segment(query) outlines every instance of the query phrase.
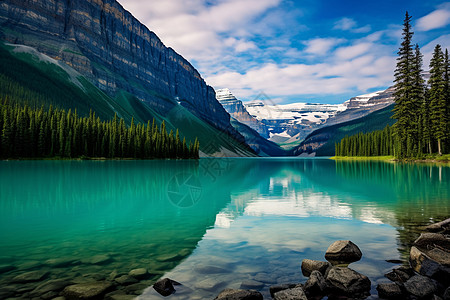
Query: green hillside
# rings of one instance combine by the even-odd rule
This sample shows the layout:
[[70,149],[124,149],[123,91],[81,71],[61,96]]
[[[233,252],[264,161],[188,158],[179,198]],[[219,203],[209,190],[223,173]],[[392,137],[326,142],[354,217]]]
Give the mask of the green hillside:
[[335,143],[338,142],[347,135],[348,136],[354,135],[360,132],[364,133],[383,129],[387,124],[391,125],[395,123],[395,120],[391,118],[393,114],[392,110],[393,108],[393,104],[383,109],[374,112],[364,117],[354,120],[322,128],[315,131],[308,135],[300,145],[291,150],[291,154],[298,155],[305,151],[299,149],[306,149],[307,153],[316,152],[316,156],[331,156],[335,155]]
[[119,91],[114,99],[100,90],[73,69],[37,52],[33,48],[21,46],[12,46],[0,44],[0,99],[7,99],[11,102],[30,105],[32,107],[43,107],[47,108],[51,105],[56,108],[77,110],[79,116],[88,116],[91,109],[103,120],[109,120],[113,118],[115,113],[129,124],[132,118],[137,122],[145,123],[149,120],[155,119],[158,124],[164,120],[169,131],[179,129],[181,136],[192,142],[198,137],[200,144],[200,151],[207,154],[211,154],[231,156],[255,156],[255,154],[247,145],[243,145],[233,138],[197,117],[171,99],[166,100],[173,102],[173,107],[167,114],[163,116],[131,94],[124,91]]

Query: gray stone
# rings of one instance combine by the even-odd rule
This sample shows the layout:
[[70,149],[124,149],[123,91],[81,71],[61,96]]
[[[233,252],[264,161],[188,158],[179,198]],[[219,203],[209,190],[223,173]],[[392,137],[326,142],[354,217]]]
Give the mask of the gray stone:
[[70,266],[76,264],[78,261],[76,259],[72,258],[57,258],[55,259],[50,259],[46,261],[45,260],[45,265],[46,265],[53,268],[61,268]]
[[352,242],[348,240],[341,240],[335,242],[329,246],[326,252],[325,256],[326,260],[330,262],[334,265],[337,264],[354,262],[360,260],[362,256],[361,252],[357,245]]
[[69,300],[74,299],[93,299],[101,297],[109,291],[112,287],[111,283],[107,282],[92,282],[90,283],[85,283],[72,285],[68,286],[63,290],[62,294],[65,298]]
[[226,289],[219,293],[219,295],[213,300],[263,300],[263,298],[262,294],[257,291],[252,290],[232,289]]
[[139,268],[137,269],[133,269],[127,274],[137,279],[144,279],[148,277],[149,275],[148,270],[145,268]]
[[12,265],[0,265],[0,274],[2,274],[16,269],[16,267]]
[[163,278],[165,279],[161,279],[154,284],[153,287],[158,293],[164,296],[168,296],[174,293],[175,293],[175,289],[173,285],[172,280],[168,278]]
[[194,286],[195,288],[200,289],[211,291],[215,290],[223,283],[213,278],[208,277],[194,284]]
[[52,291],[54,292],[58,292],[62,290],[67,286],[72,284],[71,282],[66,280],[61,279],[58,279],[54,280],[50,280],[43,283],[36,287],[30,294],[33,296],[39,296]]
[[251,289],[258,290],[264,287],[264,283],[258,281],[252,280],[246,280],[242,282],[240,286],[240,289]]
[[437,290],[437,288],[435,284],[430,278],[424,276],[418,275],[414,275],[416,276],[411,277],[408,281],[403,284],[405,288],[408,293],[419,298],[424,298],[429,297],[434,294]]
[[331,267],[331,264],[329,262],[319,261],[317,260],[303,259],[301,266],[302,273],[304,276],[309,277],[311,273],[315,270],[319,271],[323,276],[328,267]]
[[402,292],[400,288],[397,284],[393,283],[380,283],[377,287],[378,294],[380,298],[389,299],[397,299],[402,297]]
[[44,279],[49,273],[45,271],[31,271],[15,276],[12,280],[13,282],[17,282],[24,283],[40,281]]
[[410,263],[413,269],[418,273],[425,276],[433,278],[446,285],[450,285],[450,257],[449,253],[440,249],[436,248],[429,251],[427,250],[423,250],[413,246],[410,252]]
[[291,283],[293,284],[283,284],[270,286],[269,291],[272,298],[274,297],[274,294],[280,291],[297,287],[297,284]]
[[371,288],[371,283],[368,277],[357,272],[349,268],[345,267],[332,267],[327,275],[326,281],[328,286],[334,294],[353,296],[359,297],[363,296],[368,295]]
[[436,246],[439,246],[448,249],[450,249],[450,239],[447,239],[443,234],[435,233],[423,233],[414,241],[414,245],[420,248],[428,249],[433,248]]
[[304,286],[304,291],[309,295],[324,295],[326,292],[327,288],[327,284],[321,272],[314,270],[307,281]]
[[121,285],[129,285],[134,284],[140,282],[137,279],[131,276],[127,275],[122,275],[122,276],[115,278],[115,281]]
[[308,300],[305,293],[301,287],[297,287],[297,288],[288,289],[280,291],[274,294],[274,299],[277,300]]
[[85,259],[81,260],[81,262],[87,264],[102,265],[110,263],[112,261],[112,257],[106,254],[101,254],[103,255],[98,255]]
[[390,272],[384,275],[385,277],[394,282],[399,282],[403,283],[407,281],[410,277],[414,275],[414,270],[411,270],[413,269],[403,267],[399,267],[399,268],[391,270]]

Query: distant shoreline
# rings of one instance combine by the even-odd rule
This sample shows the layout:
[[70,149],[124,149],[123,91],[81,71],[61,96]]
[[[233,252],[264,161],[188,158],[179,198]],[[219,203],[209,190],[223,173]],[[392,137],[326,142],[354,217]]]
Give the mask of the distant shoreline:
[[402,162],[425,163],[433,163],[446,164],[450,164],[450,154],[439,156],[435,156],[423,159],[397,159],[393,156],[335,156],[329,158],[337,161],[374,161],[397,162]]

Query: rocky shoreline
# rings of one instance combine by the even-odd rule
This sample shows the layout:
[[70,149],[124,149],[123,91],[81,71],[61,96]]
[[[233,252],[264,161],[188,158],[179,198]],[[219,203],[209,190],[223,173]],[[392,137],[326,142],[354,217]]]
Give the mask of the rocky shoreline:
[[[105,264],[114,260],[113,256],[105,254],[78,261],[71,258],[48,259],[45,263],[46,269],[36,265],[22,266],[0,265],[0,274],[3,278],[0,282],[0,299],[54,299],[58,300],[89,299],[130,300],[142,294],[145,289],[152,286],[157,293],[169,299],[171,295],[186,288],[181,284],[169,278],[160,279],[161,273],[157,274],[145,268],[131,268],[125,272],[105,272]],[[417,299],[450,300],[450,219],[447,220],[427,226],[411,247],[408,265],[400,266],[383,275],[392,282],[377,284],[376,289],[380,299]],[[300,272],[309,279],[305,282],[277,284],[270,286],[270,296],[276,300],[313,299],[366,299],[369,295],[373,285],[368,277],[352,269],[349,265],[361,259],[362,253],[358,246],[350,241],[336,241],[326,249],[325,257],[326,261],[303,259]],[[246,280],[239,289],[225,289],[216,296],[215,300],[264,299],[257,281]],[[70,266],[73,272],[82,265],[91,265],[97,272],[76,277],[56,271]]]
[[[389,279],[391,283],[379,283],[376,288],[379,299],[417,299],[450,300],[450,237],[450,219],[427,226],[425,230],[415,242],[410,251],[409,266],[400,266],[383,275]],[[340,240],[330,245],[325,254],[326,261],[303,259],[301,269],[304,276],[309,277],[305,283],[289,283],[270,286],[270,296],[276,300],[315,300],[324,298],[333,299],[364,299],[370,296],[371,282],[368,277],[350,268],[349,264],[361,260],[362,254],[358,246],[350,241]],[[262,300],[263,296],[259,291],[252,289],[244,289],[225,289],[218,294],[215,300]],[[166,297],[176,292],[176,286],[181,284],[165,277],[152,286],[157,292]]]

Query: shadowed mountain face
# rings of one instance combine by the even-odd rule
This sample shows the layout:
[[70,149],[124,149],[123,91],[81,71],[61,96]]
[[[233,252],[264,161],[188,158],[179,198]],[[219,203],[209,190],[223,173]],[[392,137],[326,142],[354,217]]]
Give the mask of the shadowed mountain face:
[[50,57],[65,63],[77,71],[97,87],[113,98],[122,91],[131,94],[154,109],[160,114],[165,115],[175,106],[180,104],[196,116],[243,142],[243,137],[230,125],[230,117],[216,99],[214,90],[208,86],[191,64],[172,49],[165,47],[161,40],[114,0],[41,0],[37,1],[25,0],[5,0],[0,3],[0,38],[9,43],[30,46]]

